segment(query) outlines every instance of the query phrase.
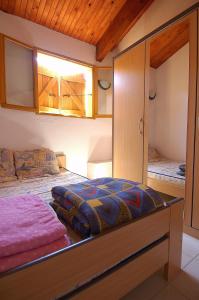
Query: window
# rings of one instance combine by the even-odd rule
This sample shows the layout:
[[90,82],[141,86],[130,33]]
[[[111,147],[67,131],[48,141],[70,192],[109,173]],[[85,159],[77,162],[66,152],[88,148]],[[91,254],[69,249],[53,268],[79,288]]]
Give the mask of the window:
[[5,95],[4,104],[12,106],[17,106],[26,108],[34,108],[34,85],[33,62],[33,49],[29,48],[15,42],[9,39],[5,38],[4,41],[4,46],[5,68]]
[[93,104],[93,66],[78,62],[41,50],[31,47],[6,36],[0,33],[0,105],[6,108],[17,109],[28,111],[34,111],[43,114],[47,114],[88,118],[93,118],[94,113]]
[[111,118],[112,116],[112,89],[113,85],[112,74],[112,68],[110,67],[95,67],[95,84],[94,82],[95,88],[95,117],[107,117]]
[[37,77],[38,91],[38,98],[39,112],[44,113],[57,114],[66,116],[85,117],[93,117],[92,96],[92,67],[51,55],[38,51],[37,56],[38,73]]

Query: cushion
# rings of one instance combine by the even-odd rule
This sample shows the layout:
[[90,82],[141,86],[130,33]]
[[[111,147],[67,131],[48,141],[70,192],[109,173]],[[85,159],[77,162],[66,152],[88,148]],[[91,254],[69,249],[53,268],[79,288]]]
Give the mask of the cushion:
[[149,162],[158,161],[160,160],[161,156],[159,152],[157,151],[158,150],[149,145],[148,150],[148,158]]
[[50,175],[57,174],[60,172],[58,164],[55,153],[48,149],[43,148],[39,149],[24,151],[15,151],[14,154],[15,163],[16,169],[16,173],[19,179],[38,177],[44,176],[50,174]]
[[0,182],[3,182],[15,180],[18,178],[15,175],[15,169],[14,165],[13,152],[10,150],[4,148],[0,148]]

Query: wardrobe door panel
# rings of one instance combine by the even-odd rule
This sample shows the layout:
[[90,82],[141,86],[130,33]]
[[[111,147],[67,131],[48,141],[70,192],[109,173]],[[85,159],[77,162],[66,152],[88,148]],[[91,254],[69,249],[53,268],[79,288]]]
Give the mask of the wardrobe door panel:
[[[194,186],[193,201],[192,220],[192,227],[196,229],[199,229],[199,75],[198,73],[197,84],[197,99],[196,118],[196,123],[195,142],[195,153],[194,172]],[[199,44],[199,30],[198,32],[198,46]],[[198,61],[198,68],[199,66],[199,59]],[[199,9],[198,11],[198,17],[199,15]],[[199,23],[198,25],[198,31],[199,29]]]
[[143,123],[144,113],[145,85],[145,43],[142,43],[124,53],[115,59],[114,64],[114,106],[113,129],[113,176],[116,177],[123,178],[135,181],[142,182],[143,180],[143,135],[144,127]]
[[185,198],[185,209],[184,220],[185,226],[192,227],[193,207],[193,198],[194,176],[195,178],[194,169],[194,158],[195,136],[195,126],[196,104],[196,95],[197,89],[196,91],[197,77],[197,11],[193,11],[190,15],[187,16],[187,20],[189,20],[189,80],[188,113],[187,136],[187,144],[186,167],[186,175]]

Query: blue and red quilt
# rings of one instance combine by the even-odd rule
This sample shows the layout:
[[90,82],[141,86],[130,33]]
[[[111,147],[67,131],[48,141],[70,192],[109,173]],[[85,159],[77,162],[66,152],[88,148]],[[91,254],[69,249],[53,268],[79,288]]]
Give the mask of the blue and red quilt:
[[52,189],[52,195],[54,199],[52,205],[58,215],[71,225],[71,227],[83,237],[87,237],[91,235],[100,233],[107,229],[143,216],[156,210],[166,205],[164,201],[158,193],[152,189],[142,184],[123,179],[104,178],[93,180],[88,180],[82,183],[65,186],[57,186]]

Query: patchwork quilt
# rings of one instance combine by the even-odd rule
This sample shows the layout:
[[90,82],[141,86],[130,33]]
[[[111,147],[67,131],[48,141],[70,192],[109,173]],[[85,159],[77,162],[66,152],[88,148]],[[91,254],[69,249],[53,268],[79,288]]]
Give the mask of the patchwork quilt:
[[64,219],[77,232],[83,237],[87,237],[91,235],[100,233],[107,229],[143,216],[160,208],[166,205],[164,201],[158,193],[152,189],[142,184],[123,179],[103,178],[93,180],[88,180],[77,184],[73,184],[65,186],[57,186],[52,189],[52,195],[54,199],[52,206],[60,217]]

